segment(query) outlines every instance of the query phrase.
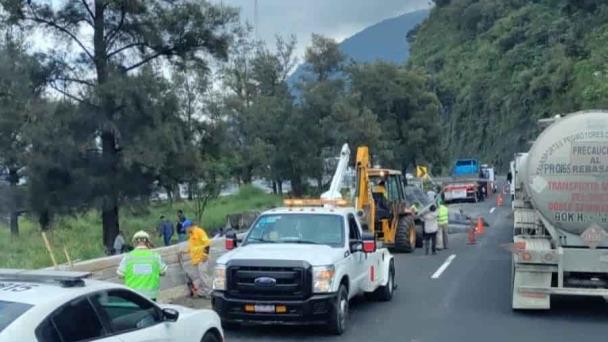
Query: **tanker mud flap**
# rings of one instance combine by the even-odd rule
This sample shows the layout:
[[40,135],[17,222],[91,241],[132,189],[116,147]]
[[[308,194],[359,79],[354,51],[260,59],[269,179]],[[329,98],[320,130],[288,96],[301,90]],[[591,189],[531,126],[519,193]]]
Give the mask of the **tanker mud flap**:
[[522,264],[514,263],[514,271],[512,295],[512,308],[515,310],[529,309],[527,310],[545,310],[550,309],[550,294],[552,273],[557,271],[557,267],[549,265],[538,265]]

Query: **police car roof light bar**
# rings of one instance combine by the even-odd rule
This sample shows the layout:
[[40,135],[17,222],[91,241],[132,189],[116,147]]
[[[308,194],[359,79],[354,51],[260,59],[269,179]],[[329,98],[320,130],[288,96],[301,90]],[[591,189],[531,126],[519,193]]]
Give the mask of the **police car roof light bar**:
[[15,269],[0,269],[0,280],[9,281],[40,282],[54,282],[58,283],[63,287],[83,287],[85,284],[83,279],[91,277],[91,272],[58,271],[52,270],[37,270]]

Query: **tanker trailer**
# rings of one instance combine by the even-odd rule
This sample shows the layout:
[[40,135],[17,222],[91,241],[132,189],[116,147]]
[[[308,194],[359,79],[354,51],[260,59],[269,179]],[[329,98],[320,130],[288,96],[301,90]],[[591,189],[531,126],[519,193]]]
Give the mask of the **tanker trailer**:
[[518,174],[523,184],[522,194],[516,198],[516,206],[514,212],[514,227],[512,269],[512,309],[550,309],[550,295],[591,296],[608,297],[608,184],[608,111],[584,111],[557,118],[544,130],[533,144],[526,158],[522,158]]

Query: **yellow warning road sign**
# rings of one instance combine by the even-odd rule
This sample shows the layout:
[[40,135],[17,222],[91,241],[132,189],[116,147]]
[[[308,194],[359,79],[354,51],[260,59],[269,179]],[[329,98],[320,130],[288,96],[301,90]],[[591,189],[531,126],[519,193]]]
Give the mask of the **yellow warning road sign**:
[[428,176],[428,171],[426,166],[422,166],[418,165],[416,168],[416,177],[421,178],[427,178]]

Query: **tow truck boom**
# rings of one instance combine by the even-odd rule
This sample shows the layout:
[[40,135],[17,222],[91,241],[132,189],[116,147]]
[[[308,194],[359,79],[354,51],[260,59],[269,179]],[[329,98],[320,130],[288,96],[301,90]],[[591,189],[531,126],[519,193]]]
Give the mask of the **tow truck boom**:
[[348,144],[344,144],[341,150],[338,164],[331,183],[329,190],[325,192],[321,195],[321,199],[334,200],[341,199],[342,197],[340,190],[348,167],[348,163],[350,159],[350,150]]

